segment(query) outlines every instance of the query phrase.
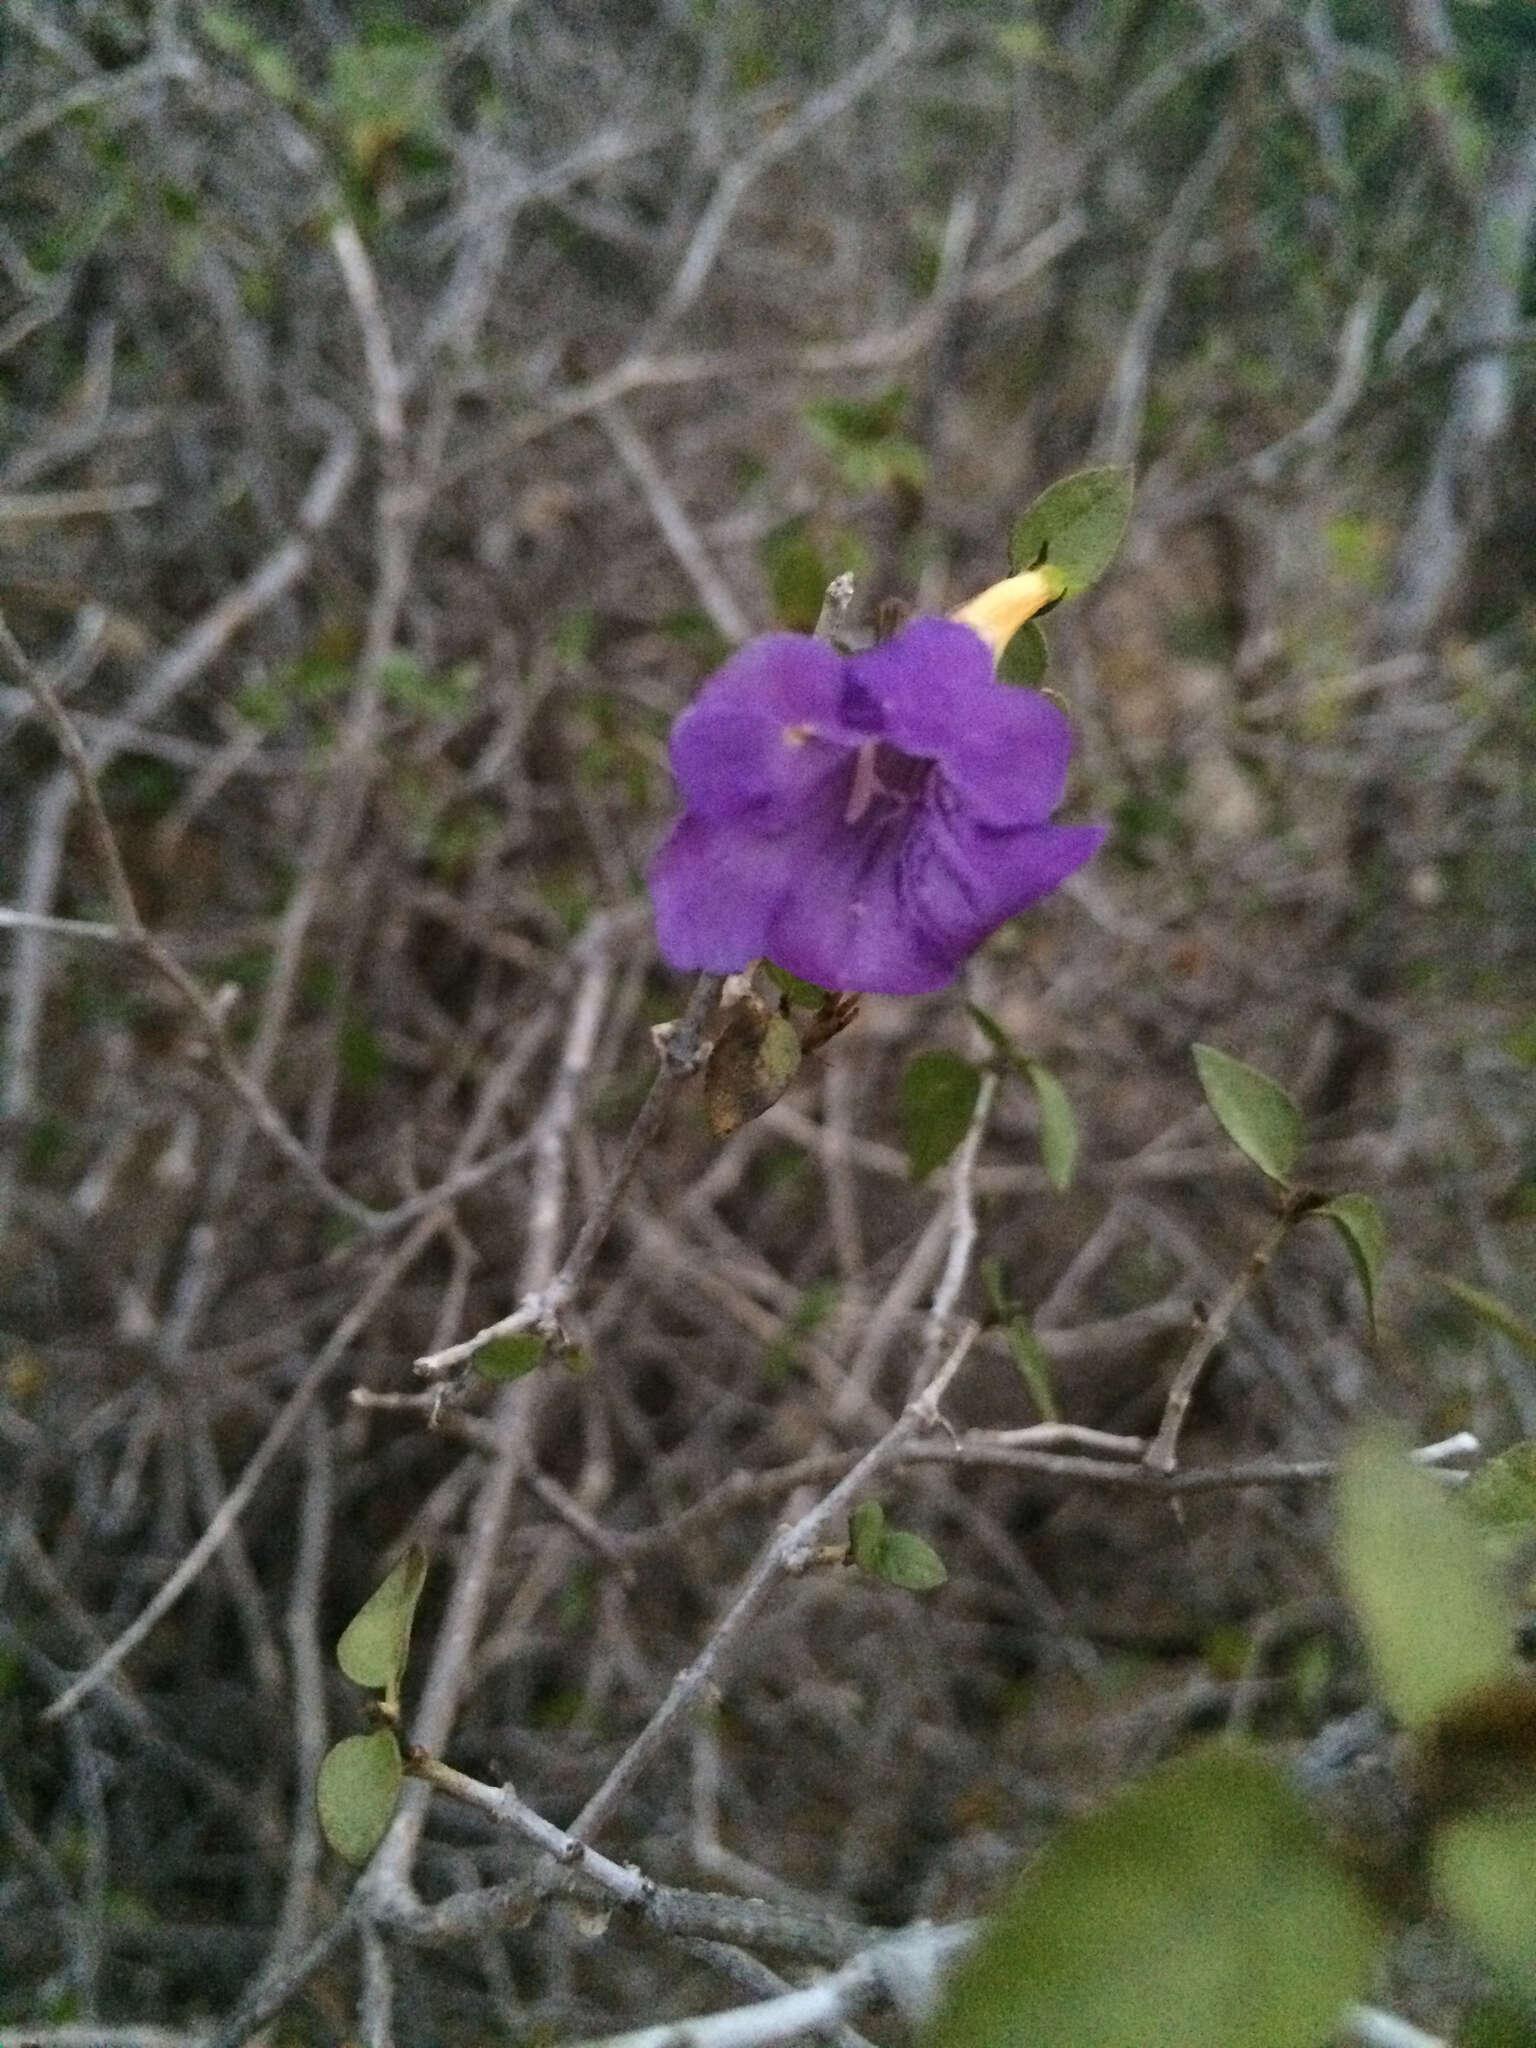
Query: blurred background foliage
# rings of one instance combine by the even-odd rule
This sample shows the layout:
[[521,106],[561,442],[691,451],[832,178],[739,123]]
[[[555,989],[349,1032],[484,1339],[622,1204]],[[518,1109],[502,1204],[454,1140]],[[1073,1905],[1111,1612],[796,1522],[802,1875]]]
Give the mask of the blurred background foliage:
[[[1134,462],[1138,505],[1120,561],[1089,598],[1045,620],[1049,672],[1081,735],[1071,805],[1115,832],[1081,883],[989,947],[965,993],[1066,1087],[1082,1136],[1071,1190],[1052,1188],[1030,1090],[1002,1090],[978,1171],[981,1345],[956,1398],[962,1425],[1067,1420],[1149,1434],[1188,1327],[1264,1235],[1266,1197],[1203,1111],[1188,1048],[1206,1038],[1284,1079],[1308,1112],[1307,1175],[1373,1193],[1389,1223],[1377,1340],[1333,1233],[1300,1232],[1243,1312],[1193,1415],[1185,1462],[1332,1455],[1361,1412],[1390,1407],[1422,1438],[1469,1426],[1492,1451],[1536,1434],[1532,1317],[1536,629],[1536,14],[1526,0],[978,0],[899,11],[880,0],[490,0],[478,6],[307,0],[11,0],[0,19],[0,610],[79,722],[145,918],[221,1005],[229,1038],[343,1201],[273,1151],[222,1087],[198,1024],[122,946],[46,937],[36,919],[111,914],[70,787],[15,675],[0,686],[0,902],[35,921],[0,933],[0,2022],[203,2021],[331,1918],[345,1888],[308,1821],[316,1700],[334,1738],[355,1726],[345,1686],[301,1676],[409,1539],[435,1557],[417,1636],[430,1641],[473,1532],[485,1443],[346,1396],[407,1391],[412,1356],[506,1311],[539,1238],[525,1150],[473,1189],[384,1294],[218,1560],[78,1716],[43,1727],[39,1711],[135,1614],[192,1544],[403,1232],[375,1220],[538,1122],[595,932],[615,957],[569,1161],[576,1218],[650,1079],[648,1030],[685,999],[651,951],[642,875],[669,813],[668,724],[730,641],[777,624],[809,629],[831,576],[852,569],[867,622],[884,600],[946,610],[1002,574],[1018,513],[1065,470]],[[740,1887],[884,1925],[977,1910],[1020,1854],[1129,1773],[1214,1725],[1312,1745],[1369,1698],[1368,1667],[1331,1575],[1326,1494],[1310,1485],[1164,1500],[1017,1471],[921,1468],[890,1504],[950,1574],[932,1594],[814,1573],[761,1629],[719,1709],[623,1813],[610,1848],[676,1883]],[[452,1755],[567,1820],[697,1647],[785,1497],[718,1494],[730,1475],[849,1448],[901,1400],[916,1350],[936,1193],[910,1185],[900,1147],[901,1076],[918,1050],[979,1051],[955,996],[880,1003],[719,1154],[695,1104],[668,1125],[588,1305],[591,1373],[541,1372],[527,1441],[546,1490],[519,1493]],[[553,2039],[720,1995],[706,1960],[554,1910],[467,1950],[395,1945],[404,2038]],[[1494,1991],[1429,1910],[1417,1866],[1395,1891],[1391,1996],[1426,2027],[1457,2029]],[[430,1897],[522,1867],[471,1815],[433,1819],[417,1879]],[[346,2039],[355,1966],[345,1953],[309,1983],[274,2040]],[[627,1576],[549,1505],[551,1484],[620,1543]],[[1536,1605],[1518,1539],[1508,1589]],[[1503,1326],[1439,1273],[1505,1304]]]

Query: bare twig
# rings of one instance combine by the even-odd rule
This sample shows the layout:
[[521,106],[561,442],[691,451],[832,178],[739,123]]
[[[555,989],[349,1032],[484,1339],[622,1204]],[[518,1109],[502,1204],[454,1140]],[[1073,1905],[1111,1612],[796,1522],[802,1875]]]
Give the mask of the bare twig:
[[613,1166],[600,1198],[592,1207],[563,1265],[546,1287],[525,1297],[514,1312],[458,1343],[416,1360],[416,1371],[426,1378],[440,1378],[470,1360],[491,1341],[526,1329],[538,1329],[558,1341],[563,1335],[559,1320],[581,1286],[611,1228],[631,1178],[658,1131],[678,1085],[696,1069],[704,1049],[701,1034],[717,1002],[723,977],[703,974],[696,984],[685,1013],[663,1044],[660,1069]]
[[789,1527],[781,1531],[765,1548],[699,1655],[674,1679],[665,1699],[583,1808],[570,1832],[583,1840],[596,1833],[612,1815],[706,1685],[713,1680],[782,1575],[813,1550],[823,1528],[846,1509],[884,1466],[893,1461],[912,1437],[935,1426],[941,1398],[965,1360],[977,1333],[970,1325],[925,1389],[912,1399],[896,1422],[831,1491]]

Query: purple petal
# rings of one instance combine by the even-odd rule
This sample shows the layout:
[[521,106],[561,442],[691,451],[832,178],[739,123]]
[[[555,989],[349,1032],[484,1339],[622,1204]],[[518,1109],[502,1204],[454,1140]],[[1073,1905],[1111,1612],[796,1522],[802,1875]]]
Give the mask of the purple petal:
[[[733,656],[707,681],[699,697],[678,719],[671,737],[670,762],[690,815],[767,831],[788,823],[806,803],[814,804],[822,782],[844,769],[847,752],[827,739],[841,733],[840,709],[845,662],[832,648],[807,636],[778,634],[756,639]],[[857,747],[858,734],[845,743]]]
[[974,630],[951,621],[925,618],[914,621],[894,638],[850,660],[859,682],[884,709],[887,742],[907,752],[941,762],[947,779],[976,818],[991,825],[1042,824],[1062,801],[1071,746],[1071,725],[1060,709],[1035,691],[997,682],[990,651]]
[[821,861],[780,898],[771,918],[766,951],[779,965],[821,986],[894,994],[916,994],[943,987],[955,978],[967,957],[998,927],[1042,897],[1086,862],[1105,837],[1104,827],[1029,827],[1010,832],[978,825],[960,813],[945,815],[930,805],[899,834],[899,842],[875,846],[871,834],[845,830],[823,845]]
[[739,971],[772,952],[771,934],[780,909],[822,860],[821,840],[835,818],[813,809],[793,829],[770,836],[755,836],[734,822],[717,823],[685,814],[658,853],[648,875],[660,952],[673,969],[727,973]]

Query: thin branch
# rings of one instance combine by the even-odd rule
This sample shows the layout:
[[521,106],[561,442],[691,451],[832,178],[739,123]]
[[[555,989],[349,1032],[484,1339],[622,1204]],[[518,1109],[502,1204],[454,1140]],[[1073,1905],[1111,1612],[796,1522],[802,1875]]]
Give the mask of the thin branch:
[[142,921],[119,846],[105,810],[90,755],[49,681],[25,654],[0,615],[0,652],[34,699],[62,754],[72,777],[101,866],[119,931],[127,944],[172,987],[197,1020],[216,1068],[266,1138],[330,1207],[366,1229],[373,1221],[373,1212],[332,1183],[229,1047],[224,1016],[216,1003]]
[[664,1700],[572,1823],[571,1834],[589,1838],[611,1817],[638,1778],[670,1738],[678,1722],[719,1670],[783,1574],[801,1568],[814,1552],[818,1538],[828,1523],[848,1509],[881,1469],[899,1454],[911,1438],[935,1426],[940,1400],[968,1354],[977,1332],[970,1325],[926,1388],[908,1404],[900,1417],[826,1496],[768,1543],[698,1657],[675,1677]]
[[441,1378],[468,1362],[491,1341],[535,1327],[559,1342],[563,1337],[560,1319],[583,1283],[612,1226],[628,1184],[656,1134],[679,1084],[697,1069],[705,1051],[702,1032],[717,1003],[724,977],[703,974],[697,981],[684,1015],[665,1039],[657,1075],[604,1186],[559,1272],[541,1292],[527,1294],[512,1313],[456,1344],[417,1359],[415,1371],[425,1378]]
[[917,2022],[935,2006],[943,1971],[977,1935],[976,1922],[939,1927],[919,1925],[871,1946],[843,1967],[812,1985],[751,2006],[588,2040],[578,2048],[756,2048],[821,2032],[876,2005],[895,2004],[910,2021]]
[[1299,1211],[1294,1201],[1287,1201],[1282,1216],[1217,1302],[1179,1366],[1169,1391],[1159,1428],[1144,1457],[1149,1467],[1165,1475],[1172,1472],[1176,1464],[1178,1439],[1204,1367],[1229,1333],[1235,1316],[1262,1277],[1298,1219]]
[[619,404],[615,403],[597,409],[596,418],[629,474],[643,494],[664,537],[684,571],[716,629],[727,642],[736,644],[750,637],[750,625],[648,447]]
[[[631,1910],[660,1933],[724,1940],[824,1964],[843,1961],[868,1939],[868,1930],[834,1914],[807,1913],[764,1900],[663,1885],[632,1865],[618,1863],[530,1808],[510,1786],[494,1787],[459,1771],[423,1751],[411,1749],[404,1760],[407,1774],[514,1832],[554,1859],[564,1882],[550,1874],[532,1879],[535,1895],[605,1897]],[[460,1940],[506,1923],[509,1903],[488,1890],[450,1897],[410,1917],[402,1929],[420,1940]],[[529,1887],[519,1882],[516,1890],[526,1900]]]

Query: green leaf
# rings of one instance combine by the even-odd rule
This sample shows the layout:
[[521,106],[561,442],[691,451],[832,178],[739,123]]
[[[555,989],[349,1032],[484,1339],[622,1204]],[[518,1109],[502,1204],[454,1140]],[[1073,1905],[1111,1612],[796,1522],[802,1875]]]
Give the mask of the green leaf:
[[774,1012],[751,995],[734,1005],[705,1066],[704,1093],[706,1116],[714,1137],[724,1138],[765,1111],[782,1096],[794,1078],[803,1056],[799,1037],[790,1019]]
[[1368,1645],[1382,1695],[1404,1726],[1423,1727],[1463,1696],[1508,1675],[1514,1621],[1494,1585],[1478,1535],[1429,1474],[1413,1466],[1396,1440],[1377,1434],[1357,1445],[1343,1464],[1338,1499],[1340,1566]]
[[1006,1324],[1005,1335],[1013,1360],[1042,1418],[1050,1422],[1060,1421],[1060,1412],[1055,1397],[1049,1361],[1040,1341],[1025,1318],[1016,1315]]
[[1437,1831],[1433,1852],[1434,1885],[1445,1905],[1475,1946],[1527,1997],[1536,1997],[1536,1802],[1527,1802],[1506,1812],[1482,1811],[1448,1821]]
[[882,1541],[876,1561],[871,1568],[874,1574],[893,1586],[910,1591],[932,1591],[947,1581],[947,1570],[937,1552],[921,1538],[907,1531],[889,1530]]
[[1045,634],[1036,620],[1030,618],[1008,640],[998,659],[996,673],[1000,681],[1016,686],[1038,688],[1047,672],[1049,661],[1049,647]]
[[1031,504],[1014,527],[1010,543],[1010,563],[1015,574],[1047,563],[1062,574],[1066,585],[1064,596],[1076,595],[1097,581],[1117,552],[1129,517],[1133,493],[1133,475],[1129,469],[1109,467],[1081,471],[1056,481]]
[[909,1063],[902,1077],[900,1097],[905,1144],[912,1179],[919,1182],[949,1158],[965,1136],[980,1091],[981,1073],[971,1062],[951,1051],[937,1050],[918,1054]]
[[1496,1554],[1513,1553],[1536,1529],[1536,1439],[1528,1439],[1515,1444],[1477,1470],[1459,1492],[1459,1500],[1491,1542]]
[[1204,1095],[1223,1129],[1244,1154],[1272,1180],[1286,1185],[1302,1143],[1305,1128],[1299,1111],[1289,1095],[1265,1074],[1208,1044],[1196,1043],[1192,1049]]
[[764,960],[762,966],[768,978],[788,999],[793,1006],[818,1010],[828,999],[828,991],[795,976],[770,961]]
[[1386,1249],[1386,1230],[1379,1208],[1373,1199],[1361,1193],[1344,1193],[1333,1198],[1311,1213],[1332,1222],[1345,1243],[1362,1285],[1369,1314],[1374,1324],[1377,1302],[1377,1284]]
[[333,1850],[351,1865],[365,1864],[387,1831],[396,1806],[403,1775],[399,1746],[391,1729],[381,1729],[369,1734],[350,1736],[332,1747],[321,1762],[316,1788],[316,1804],[322,1831]]
[[359,1685],[381,1690],[393,1701],[407,1663],[413,1617],[427,1571],[427,1556],[421,1545],[412,1545],[350,1622],[337,1645],[336,1660],[346,1676]]
[[1010,1895],[988,1929],[957,1967],[923,2048],[1128,2048],[1128,2044],[1178,2043],[1180,2048],[1317,2048],[1334,2038],[1340,2009],[1366,1992],[1379,1942],[1374,1920],[1319,1839],[1300,1797],[1266,1759],[1225,1744],[1183,1757],[1059,1834]]
[[866,1571],[875,1572],[885,1536],[885,1514],[882,1504],[874,1499],[859,1502],[851,1513],[849,1525],[850,1554],[855,1565]]
[[473,1368],[481,1377],[494,1382],[511,1381],[522,1377],[537,1368],[544,1358],[547,1346],[545,1337],[534,1331],[519,1331],[489,1341],[474,1355]]
[[1536,1361],[1536,1329],[1526,1322],[1496,1296],[1450,1275],[1436,1273],[1431,1276],[1480,1318],[1520,1349],[1528,1359]]
[[1062,1193],[1071,1187],[1079,1146],[1079,1134],[1075,1114],[1067,1094],[1052,1072],[1038,1059],[1026,1058],[1022,1064],[1037,1097],[1041,1123],[1040,1131],[1042,1160],[1051,1185],[1056,1192]]

